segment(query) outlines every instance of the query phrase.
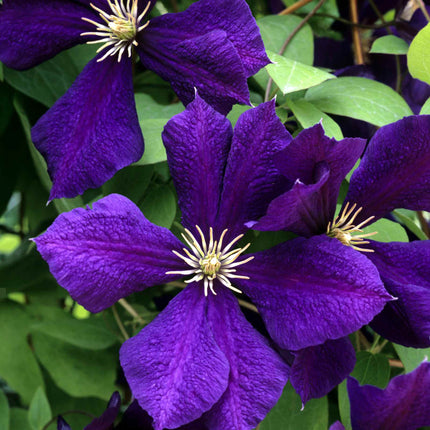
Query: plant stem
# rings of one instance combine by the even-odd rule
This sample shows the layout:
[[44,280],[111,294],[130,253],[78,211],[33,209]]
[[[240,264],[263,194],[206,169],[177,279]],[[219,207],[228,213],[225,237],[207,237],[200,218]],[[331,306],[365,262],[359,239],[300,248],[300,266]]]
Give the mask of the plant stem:
[[293,13],[297,10],[304,6],[312,1],[313,0],[300,0],[280,12],[278,15],[287,15]]
[[[363,51],[360,38],[359,28],[355,25],[352,29],[353,40],[356,64],[364,64],[364,60]],[[357,0],[350,0],[350,15],[352,23],[358,24],[359,20],[358,19],[358,15]]]
[[122,298],[118,302],[124,309],[140,323],[143,325],[147,323],[144,320],[138,313],[126,300]]
[[129,336],[125,329],[123,324],[120,318],[116,309],[115,305],[113,305],[112,308],[113,315],[118,326],[125,340],[129,339]]
[[[283,55],[285,51],[289,44],[296,35],[306,24],[315,14],[323,4],[324,4],[325,0],[320,0],[317,4],[313,9],[290,34],[285,41],[281,48],[278,52],[279,55]],[[272,78],[269,78],[266,88],[264,100],[266,103],[270,98],[270,94],[273,82]]]

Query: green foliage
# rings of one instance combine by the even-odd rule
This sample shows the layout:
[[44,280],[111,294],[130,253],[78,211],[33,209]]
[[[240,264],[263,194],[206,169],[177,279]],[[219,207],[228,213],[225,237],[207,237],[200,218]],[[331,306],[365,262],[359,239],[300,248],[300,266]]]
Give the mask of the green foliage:
[[329,80],[315,87],[309,89],[306,94],[305,99],[313,104],[323,112],[340,115],[362,120],[378,126],[382,126],[398,120],[405,116],[412,115],[412,112],[403,98],[389,87],[379,82],[364,78],[358,77],[341,77],[334,80]]
[[7,398],[5,394],[0,389],[0,430],[9,430],[10,410]]
[[288,382],[279,401],[259,426],[259,430],[295,430],[299,429],[316,430],[326,430],[328,426],[328,405],[327,398],[315,399],[308,401],[302,410],[301,399]]
[[420,30],[413,40],[410,46],[407,57],[409,71],[412,76],[425,82],[430,84],[430,24],[427,24],[427,26]]
[[362,232],[367,233],[377,232],[377,234],[370,239],[381,242],[392,242],[396,241],[401,242],[408,242],[409,240],[407,235],[403,227],[399,224],[389,220],[385,219],[381,219],[364,228]]
[[30,404],[28,414],[28,418],[30,425],[33,430],[42,430],[46,423],[51,419],[52,415],[50,406],[43,389],[39,387],[36,392]]
[[379,38],[374,41],[371,48],[369,52],[372,53],[388,54],[403,55],[407,54],[409,47],[406,41],[396,36],[392,35],[386,35],[388,36],[383,36]]
[[397,344],[393,344],[394,348],[399,356],[400,359],[405,367],[406,374],[416,369],[425,359],[427,362],[430,357],[430,348],[418,349],[403,346]]
[[309,88],[317,85],[329,79],[334,79],[334,76],[317,68],[304,64],[298,62],[268,51],[268,55],[273,64],[266,65],[266,70],[284,95],[285,94]]

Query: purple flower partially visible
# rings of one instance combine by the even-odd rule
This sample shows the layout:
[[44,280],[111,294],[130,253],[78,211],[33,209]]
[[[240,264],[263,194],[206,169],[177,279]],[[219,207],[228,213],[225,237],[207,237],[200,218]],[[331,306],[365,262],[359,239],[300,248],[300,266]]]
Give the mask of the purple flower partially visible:
[[168,122],[163,134],[170,170],[176,187],[184,230],[182,243],[168,230],[150,223],[132,202],[120,195],[111,195],[95,203],[92,209],[78,209],[60,215],[46,233],[34,240],[59,283],[81,304],[94,313],[110,306],[120,298],[154,285],[180,279],[185,276],[187,287],[175,297],[159,315],[136,336],[126,341],[120,350],[120,360],[131,389],[141,406],[153,417],[155,429],[174,428],[196,421],[212,430],[252,429],[260,422],[277,401],[287,380],[288,366],[242,315],[234,292],[247,294],[257,306],[271,336],[281,348],[295,351],[343,337],[371,320],[391,298],[386,292],[375,268],[363,255],[356,258],[353,250],[323,236],[307,240],[298,238],[264,251],[242,256],[249,245],[240,244],[246,221],[261,217],[268,203],[279,190],[281,178],[273,162],[273,154],[288,145],[292,139],[276,115],[273,101],[244,113],[238,120],[234,133],[228,120],[198,97],[185,110]]
[[367,385],[362,386],[353,378],[349,377],[347,385],[351,406],[351,421],[353,430],[415,430],[420,427],[430,425],[430,363],[424,362],[411,373],[394,377],[385,389]]
[[[430,242],[426,241],[385,243],[367,240],[370,234],[362,234],[361,229],[383,217],[396,208],[404,208],[412,210],[430,210],[430,116],[412,116],[380,128],[369,143],[359,166],[352,176],[348,192],[339,216],[334,220],[337,199],[341,183],[345,176],[352,168],[364,149],[365,141],[358,139],[344,139],[338,142],[325,136],[322,127],[318,125],[304,131],[286,148],[278,153],[277,160],[278,168],[292,184],[290,190],[281,194],[271,202],[265,216],[256,222],[247,224],[258,230],[287,230],[303,236],[305,241],[325,238],[330,242],[340,243],[354,253],[356,259],[356,267],[360,267],[363,256],[367,263],[371,262],[378,271],[388,292],[398,299],[386,304],[384,311],[374,318],[371,325],[376,331],[389,340],[403,345],[421,348],[430,345]],[[345,261],[344,266],[350,266],[350,262]],[[339,254],[339,263],[344,258]],[[315,264],[310,259],[307,264]]]
[[40,0],[4,0],[0,8],[0,59],[6,66],[21,70],[32,67],[75,45],[85,43],[103,43],[98,54],[85,68],[72,86],[37,123],[32,131],[32,138],[37,148],[46,159],[50,176],[53,182],[50,198],[73,197],[88,189],[100,186],[120,169],[140,159],[145,149],[135,107],[132,77],[133,51],[137,52],[143,65],[171,83],[179,98],[187,105],[194,97],[196,87],[203,98],[222,113],[227,113],[235,103],[249,104],[248,78],[269,62],[257,26],[248,6],[244,0],[202,0],[192,5],[184,12],[159,16],[148,21],[148,15],[156,2],[145,0]]

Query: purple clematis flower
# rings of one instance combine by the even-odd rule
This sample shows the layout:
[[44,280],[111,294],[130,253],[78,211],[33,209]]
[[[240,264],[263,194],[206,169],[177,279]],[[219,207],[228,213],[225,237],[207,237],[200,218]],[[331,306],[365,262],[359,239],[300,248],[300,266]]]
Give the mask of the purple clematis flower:
[[[322,127],[318,125],[304,131],[286,148],[277,155],[277,167],[291,182],[298,178],[288,191],[280,195],[270,203],[266,215],[259,220],[247,224],[258,230],[288,230],[305,237],[307,241],[324,238],[331,242],[341,243],[355,253],[355,257],[371,262],[378,271],[386,288],[398,300],[387,303],[383,312],[376,316],[370,326],[387,339],[406,346],[425,347],[430,346],[430,316],[428,310],[430,306],[430,241],[383,243],[366,239],[374,233],[362,234],[361,229],[386,215],[395,208],[404,208],[414,210],[430,210],[430,116],[411,116],[379,129],[369,143],[359,166],[352,175],[349,189],[339,216],[334,220],[337,198],[342,180],[355,164],[364,148],[365,141],[360,139],[344,139],[338,142],[325,136]],[[362,264],[356,261],[358,267]]]
[[100,186],[120,169],[139,160],[143,153],[144,145],[135,107],[132,77],[133,51],[137,52],[143,65],[171,83],[179,98],[186,104],[193,100],[196,87],[202,97],[222,113],[227,113],[235,103],[250,104],[247,78],[269,63],[257,25],[245,0],[202,0],[192,5],[184,12],[159,16],[148,21],[148,15],[157,0],[4,0],[0,8],[0,61],[14,69],[28,69],[77,44],[86,43],[102,43],[97,56],[88,64],[72,86],[37,123],[32,131],[32,138],[37,148],[46,159],[49,173],[53,182],[50,198],[73,197],[88,189]]
[[[184,229],[182,244],[169,230],[150,223],[132,202],[118,194],[108,196],[86,209],[78,209],[60,215],[47,232],[35,239],[39,250],[59,283],[81,304],[94,313],[110,306],[120,298],[148,287],[185,277],[187,287],[174,298],[158,317],[121,347],[120,360],[131,389],[141,406],[154,418],[154,429],[175,428],[197,420],[209,429],[252,429],[260,422],[277,401],[287,380],[288,366],[243,316],[234,293],[244,292],[254,300],[272,337],[282,349],[297,350],[342,337],[370,321],[391,298],[385,291],[375,267],[363,256],[356,258],[353,250],[323,236],[308,240],[298,238],[267,250],[242,256],[249,245],[238,245],[246,229],[245,222],[262,216],[268,203],[281,185],[280,176],[273,163],[273,154],[290,143],[291,137],[276,115],[273,101],[243,113],[233,131],[229,121],[197,96],[184,112],[172,118],[166,126],[163,135],[171,173],[177,190]],[[342,254],[342,266],[337,263]]]
[[[351,405],[351,418],[352,430],[415,430],[421,427],[430,425],[430,363],[424,362],[419,367],[409,374],[396,376],[389,383],[387,387],[383,389],[369,385],[360,386],[354,378],[348,377],[347,387]],[[331,426],[329,430],[344,430],[343,425],[338,422]]]

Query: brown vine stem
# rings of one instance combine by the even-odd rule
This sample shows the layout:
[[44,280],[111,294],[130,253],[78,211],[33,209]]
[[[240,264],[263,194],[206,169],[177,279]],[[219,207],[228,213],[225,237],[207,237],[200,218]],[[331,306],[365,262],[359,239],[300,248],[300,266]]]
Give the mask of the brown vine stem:
[[[362,46],[361,44],[359,28],[356,26],[352,27],[352,32],[356,64],[364,64],[364,59]],[[358,15],[357,0],[350,0],[350,14],[351,20],[354,24],[358,24],[359,20],[358,19]]]
[[118,326],[123,336],[126,340],[130,338],[124,327],[124,326],[120,318],[116,309],[115,305],[113,305],[112,308],[113,315]]
[[404,368],[404,367],[403,363],[399,360],[395,359],[389,359],[389,364],[391,367],[400,368]]
[[422,211],[417,211],[417,216],[420,223],[421,228],[425,235],[429,238],[430,238],[430,230],[429,225],[427,221],[424,216]]
[[[300,23],[290,34],[285,41],[281,48],[277,53],[282,56],[289,44],[296,35],[306,24],[317,12],[321,7],[324,4],[325,0],[320,0],[317,4],[312,10]],[[272,78],[269,78],[266,88],[264,100],[266,103],[270,99],[270,95],[273,82]]]
[[415,2],[421,10],[426,19],[430,22],[430,18],[429,13],[428,13],[424,3],[423,0],[415,0]]
[[312,1],[313,0],[300,0],[280,12],[278,15],[287,15],[293,13],[297,10],[304,6]]
[[123,308],[141,324],[143,325],[147,323],[144,320],[138,313],[126,300],[122,298],[118,302]]

